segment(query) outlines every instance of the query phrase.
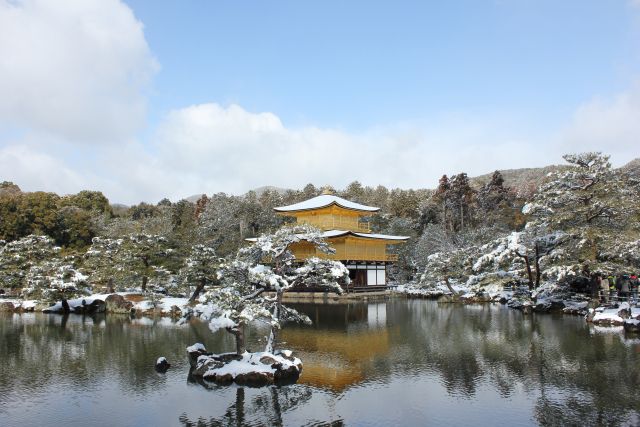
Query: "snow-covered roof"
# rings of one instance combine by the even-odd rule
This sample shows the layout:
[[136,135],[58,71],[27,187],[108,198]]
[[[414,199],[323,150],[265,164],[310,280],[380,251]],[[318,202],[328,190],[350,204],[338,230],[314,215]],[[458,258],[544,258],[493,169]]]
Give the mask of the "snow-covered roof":
[[278,212],[289,212],[300,211],[324,208],[334,204],[343,208],[353,210],[371,212],[376,212],[381,208],[359,204],[334,195],[324,194],[305,201],[290,205],[281,207],[275,207],[274,210]]
[[[348,235],[352,235],[358,237],[374,239],[388,240],[399,241],[404,241],[410,238],[407,236],[399,236],[379,234],[353,232],[348,230],[330,230],[322,232],[322,238],[331,238],[340,237]],[[257,238],[246,238],[245,241],[256,242]]]
[[391,240],[406,240],[410,238],[407,236],[399,236],[379,234],[367,233],[362,233],[345,230],[330,230],[324,232],[322,236],[323,238],[339,237],[347,235],[352,235],[358,237],[374,239]]

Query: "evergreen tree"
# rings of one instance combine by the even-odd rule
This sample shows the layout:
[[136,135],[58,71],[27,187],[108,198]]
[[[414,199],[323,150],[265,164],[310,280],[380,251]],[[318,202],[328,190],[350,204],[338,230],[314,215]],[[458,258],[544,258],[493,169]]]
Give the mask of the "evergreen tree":
[[196,301],[200,294],[209,286],[218,283],[217,274],[220,262],[213,249],[204,245],[194,245],[185,261],[184,266],[179,273],[179,280],[181,284],[186,285],[187,289],[191,284],[195,285],[195,289],[190,298],[191,303]]
[[[282,297],[285,292],[297,286],[311,286],[342,293],[340,282],[348,283],[348,271],[342,263],[328,260],[308,259],[301,264],[294,263],[294,256],[290,249],[292,244],[303,241],[310,243],[323,251],[331,251],[327,243],[322,239],[320,230],[306,226],[284,227],[273,234],[261,236],[251,245],[239,251],[235,260],[221,265],[217,275],[222,285],[205,293],[205,297],[211,306],[209,310],[200,313],[200,317],[208,321],[212,330],[223,328],[235,336],[237,353],[242,354],[245,350],[245,328],[251,320],[266,320],[271,326],[271,331],[267,341],[266,351],[272,352],[277,340],[277,331],[283,322],[292,321],[310,323],[310,319],[292,308],[283,305]],[[275,296],[265,296],[267,291],[273,291]]]
[[433,196],[436,201],[440,203],[441,206],[442,218],[441,222],[445,231],[448,231],[450,228],[449,224],[451,223],[450,219],[450,215],[451,215],[448,211],[448,207],[450,203],[450,192],[451,186],[448,178],[446,174],[440,178],[438,186]]

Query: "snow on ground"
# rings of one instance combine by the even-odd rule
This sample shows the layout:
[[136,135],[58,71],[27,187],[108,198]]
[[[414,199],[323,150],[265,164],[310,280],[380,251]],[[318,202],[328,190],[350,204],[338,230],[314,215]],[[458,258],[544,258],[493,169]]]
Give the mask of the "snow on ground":
[[[173,306],[177,306],[183,312],[189,301],[189,298],[179,297],[160,297],[155,304],[155,305],[160,312],[165,313],[170,313]],[[84,305],[89,305],[95,300],[105,301],[110,294],[94,294],[89,296],[67,300],[69,306],[72,310],[77,307]],[[136,310],[143,311],[148,311],[154,309],[154,303],[147,299],[133,303]],[[62,302],[58,302],[45,310],[55,312],[62,310]],[[131,292],[117,292],[116,294],[124,296],[132,294],[136,294]],[[28,301],[29,304],[35,305],[35,301]]]

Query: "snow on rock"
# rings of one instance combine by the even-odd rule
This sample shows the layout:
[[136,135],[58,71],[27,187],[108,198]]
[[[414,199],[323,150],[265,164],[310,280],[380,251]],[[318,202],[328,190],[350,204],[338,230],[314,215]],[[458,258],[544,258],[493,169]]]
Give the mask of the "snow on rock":
[[[68,307],[70,311],[79,313],[90,312],[104,312],[104,300],[89,295],[88,297],[71,299],[67,300]],[[53,306],[43,309],[43,312],[47,312],[58,313],[64,311],[63,302],[56,302]]]
[[236,326],[236,322],[225,316],[219,317],[214,317],[210,319],[208,325],[210,330],[215,333],[217,331],[221,329],[228,328],[233,328]]
[[[174,297],[159,297],[159,295],[151,295],[140,301],[131,304],[138,313],[144,314],[148,313],[166,315],[170,315],[176,317],[182,316],[189,302],[188,298]],[[80,298],[71,299],[67,300],[70,311],[78,313],[99,312],[107,311],[110,296],[117,295],[124,297],[133,294],[126,292],[120,292],[112,294],[95,294]],[[50,307],[43,309],[43,312],[47,312],[58,313],[64,311],[61,300]],[[29,307],[35,307],[36,301],[29,300],[22,303]],[[120,312],[117,309],[113,312]]]
[[187,347],[187,349],[186,349],[188,353],[202,352],[206,352],[206,350],[205,346],[201,343],[196,343],[192,345]]
[[164,373],[172,366],[170,365],[165,357],[159,357],[156,362],[155,366],[155,370],[160,373]]
[[282,384],[295,382],[302,371],[302,362],[297,358],[293,357],[291,350],[276,351],[272,353],[266,352],[246,353],[239,355],[234,353],[216,354],[206,353],[205,347],[199,342],[187,348],[193,369],[192,376],[221,384],[230,384],[234,382],[240,385],[261,386],[272,384]]
[[587,321],[590,321],[595,324],[604,325],[614,325],[619,326],[625,324],[626,320],[636,320],[640,319],[640,309],[636,308],[631,308],[628,303],[624,302],[617,307],[607,308],[609,307],[601,307],[589,310],[589,314],[587,316]]
[[563,313],[568,314],[574,314],[583,315],[587,313],[589,301],[564,301],[565,306],[563,309]]
[[640,333],[640,319],[625,319],[623,327],[624,327],[625,332]]
[[182,315],[185,310],[185,308],[189,302],[189,298],[173,297],[162,297],[155,301],[148,298],[134,304],[135,311],[148,312],[154,312],[162,314]]
[[35,310],[38,300],[31,300],[9,299],[0,299],[0,311],[30,312]]

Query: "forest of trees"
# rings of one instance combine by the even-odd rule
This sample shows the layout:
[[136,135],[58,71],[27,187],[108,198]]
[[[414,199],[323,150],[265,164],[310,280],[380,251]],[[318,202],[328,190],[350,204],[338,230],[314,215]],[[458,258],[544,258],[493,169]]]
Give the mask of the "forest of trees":
[[[164,199],[155,204],[142,203],[129,207],[111,205],[102,192],[82,190],[79,194],[62,196],[45,192],[24,192],[16,185],[7,181],[0,183],[0,280],[5,288],[37,288],[36,270],[55,271],[60,283],[77,288],[89,283],[115,289],[153,286],[176,292],[194,280],[194,272],[185,270],[185,266],[213,264],[221,259],[234,257],[247,238],[274,232],[289,220],[274,213],[273,207],[291,204],[319,195],[322,190],[310,183],[300,190],[277,191],[268,188],[258,193],[251,191],[241,196],[219,193],[202,197],[194,203],[184,200],[174,202]],[[407,190],[364,186],[356,180],[336,194],[347,199],[381,208],[380,212],[368,218],[373,232],[412,236],[407,244],[396,247],[401,259],[391,273],[391,278],[398,281],[418,280],[433,262],[433,255],[445,251],[454,252],[471,246],[478,247],[514,232],[522,232],[528,223],[545,223],[542,210],[522,209],[526,204],[540,206],[543,190],[534,193],[508,187],[501,173],[497,171],[483,181],[471,179],[464,173],[443,175],[436,189]],[[596,189],[611,198],[630,190],[632,177],[612,169],[606,157],[597,155],[602,167],[617,177],[617,186]],[[584,213],[588,221],[587,234],[597,233],[594,225],[613,221],[613,210],[596,205],[591,213]],[[560,203],[571,207],[565,222],[557,223],[557,228],[568,229],[573,210],[583,208],[585,201],[569,199]],[[626,216],[617,213],[616,222],[637,217],[637,210],[627,206]]]

